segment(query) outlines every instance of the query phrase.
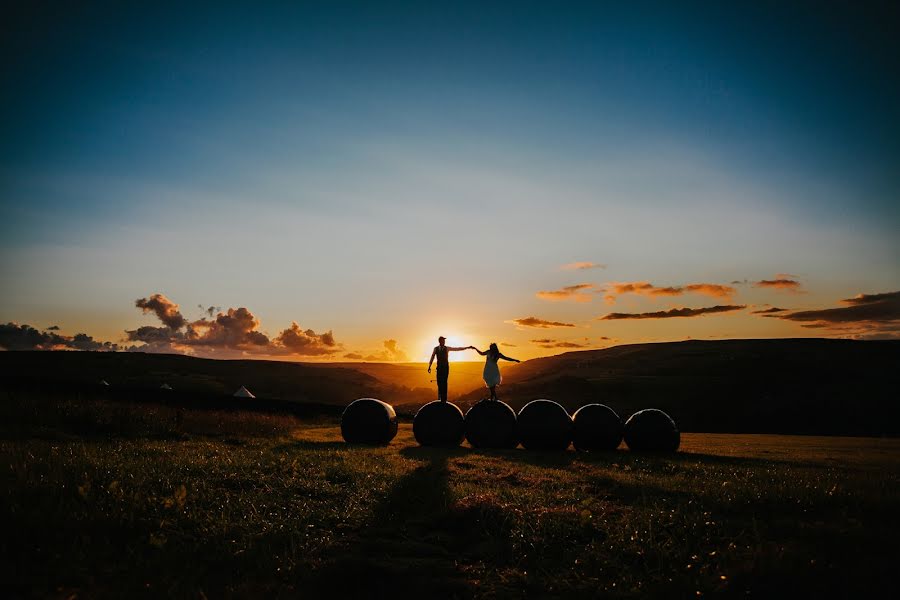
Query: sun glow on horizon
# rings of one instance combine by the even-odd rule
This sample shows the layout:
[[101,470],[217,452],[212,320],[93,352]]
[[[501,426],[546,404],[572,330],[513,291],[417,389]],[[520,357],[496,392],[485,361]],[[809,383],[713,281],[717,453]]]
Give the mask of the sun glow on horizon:
[[[414,360],[419,359],[423,362],[428,362],[434,349],[438,344],[438,336],[443,335],[446,339],[445,344],[450,347],[464,347],[472,345],[476,345],[472,339],[472,336],[468,336],[457,333],[453,330],[448,329],[441,333],[421,339],[416,345],[417,351],[413,356]],[[472,349],[467,351],[449,352],[449,362],[471,362],[480,358]]]

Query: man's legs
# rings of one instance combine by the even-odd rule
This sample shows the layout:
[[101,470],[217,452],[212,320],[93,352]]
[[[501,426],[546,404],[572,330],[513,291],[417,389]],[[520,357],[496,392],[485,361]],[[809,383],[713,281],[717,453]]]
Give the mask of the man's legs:
[[438,392],[440,401],[444,402],[448,401],[447,400],[449,369],[445,370],[439,368],[437,371],[437,378]]

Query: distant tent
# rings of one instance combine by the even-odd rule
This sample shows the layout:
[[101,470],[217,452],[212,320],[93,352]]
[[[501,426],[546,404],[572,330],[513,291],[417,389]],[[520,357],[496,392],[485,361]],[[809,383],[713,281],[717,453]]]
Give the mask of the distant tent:
[[106,381],[107,380],[101,379],[99,383],[99,385],[103,386],[107,386],[111,385]]
[[242,386],[233,394],[234,397],[249,398],[255,398],[255,395],[250,392],[246,387]]
[[165,390],[173,390],[173,388],[167,383],[165,383],[160,386],[160,389]]

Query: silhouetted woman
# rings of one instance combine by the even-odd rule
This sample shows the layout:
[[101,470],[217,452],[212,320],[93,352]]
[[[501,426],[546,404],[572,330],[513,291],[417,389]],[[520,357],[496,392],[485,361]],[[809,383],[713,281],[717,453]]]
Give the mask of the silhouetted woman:
[[486,361],[483,373],[483,377],[485,384],[490,390],[491,395],[490,400],[497,400],[496,387],[502,382],[498,364],[499,359],[503,359],[509,361],[519,363],[519,360],[505,356],[499,350],[496,343],[491,343],[488,350],[484,352],[474,348],[479,354],[486,357]]

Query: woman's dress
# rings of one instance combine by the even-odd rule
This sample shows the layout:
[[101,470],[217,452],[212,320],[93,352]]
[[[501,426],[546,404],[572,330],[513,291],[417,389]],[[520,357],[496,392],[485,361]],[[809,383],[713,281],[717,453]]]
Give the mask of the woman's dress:
[[499,369],[498,363],[499,357],[493,358],[488,356],[484,367],[483,376],[484,381],[487,387],[493,387],[500,384],[502,379]]

